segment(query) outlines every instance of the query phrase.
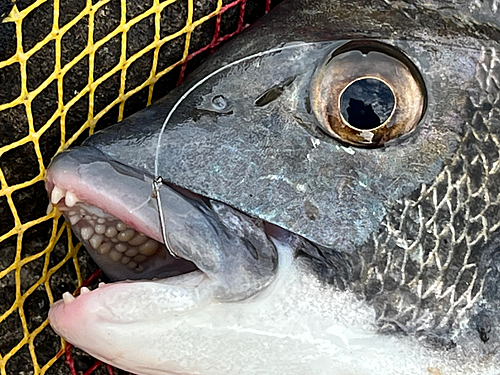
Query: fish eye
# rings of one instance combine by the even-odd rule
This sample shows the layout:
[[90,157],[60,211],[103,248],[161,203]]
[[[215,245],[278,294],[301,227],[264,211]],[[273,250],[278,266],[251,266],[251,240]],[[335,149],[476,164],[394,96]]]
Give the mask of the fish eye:
[[425,84],[417,68],[407,56],[395,47],[376,41],[353,41],[345,44],[333,52],[328,59],[317,71],[313,80],[311,94],[312,107],[322,129],[335,138],[350,145],[365,147],[376,147],[383,146],[385,142],[400,137],[413,131],[425,113],[427,102]]

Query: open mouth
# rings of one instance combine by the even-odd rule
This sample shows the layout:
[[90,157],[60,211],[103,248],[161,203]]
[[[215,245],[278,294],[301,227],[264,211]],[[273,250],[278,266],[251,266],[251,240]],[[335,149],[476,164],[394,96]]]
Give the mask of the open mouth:
[[[252,301],[263,301],[268,293],[258,293],[265,290],[271,292],[276,289],[269,287],[278,277],[278,255],[288,260],[292,258],[288,247],[278,254],[280,247],[271,240],[271,232],[278,229],[222,203],[165,183],[159,191],[161,200],[152,198],[152,179],[144,173],[117,161],[94,148],[83,146],[57,155],[47,170],[46,187],[52,204],[57,206],[78,238],[103,272],[114,282],[103,284],[91,291],[82,286],[78,298],[67,292],[49,308],[49,321],[54,331],[68,341],[101,360],[138,373],[151,373],[147,363],[161,360],[161,374],[166,367],[172,373],[187,373],[184,366],[166,356],[157,357],[155,347],[161,348],[183,338],[177,348],[184,348],[194,341],[183,333],[182,329],[192,327],[196,338],[199,327],[209,327],[205,320],[215,316],[224,321],[226,301],[231,306],[246,306]],[[163,234],[159,213],[163,215],[165,222]],[[164,233],[168,241],[169,249],[163,244]],[[151,338],[143,344],[142,337]]]
[[96,206],[80,201],[75,192],[65,190],[55,185],[50,194],[52,204],[57,206],[71,226],[73,230],[86,248],[90,250],[93,256],[101,267],[108,273],[115,275],[113,279],[136,279],[157,277],[164,278],[186,273],[198,269],[192,262],[171,255],[163,243],[151,238]]
[[[112,281],[163,278],[167,278],[187,273],[198,269],[194,263],[179,256],[173,256],[164,245],[159,223],[157,202],[151,198],[151,186],[146,177],[125,166],[120,166],[92,150],[84,150],[69,151],[55,159],[46,176],[46,187],[50,196],[50,203],[58,207],[78,238],[98,265]],[[177,200],[184,202],[189,209],[196,202],[191,199],[175,192]]]
[[[277,229],[260,220],[252,218],[222,203],[205,198],[184,189],[165,184],[158,193],[161,197],[161,207],[157,207],[160,201],[152,197],[152,179],[142,172],[115,161],[93,147],[82,147],[59,154],[46,172],[46,186],[52,204],[57,206],[95,262],[112,281],[165,279],[201,270],[214,289],[214,298],[221,300],[237,300],[254,294],[270,283],[276,271],[278,260],[276,248],[268,236],[269,232]],[[163,228],[160,222],[159,209],[164,219]],[[168,250],[164,243],[165,236],[168,242]]]

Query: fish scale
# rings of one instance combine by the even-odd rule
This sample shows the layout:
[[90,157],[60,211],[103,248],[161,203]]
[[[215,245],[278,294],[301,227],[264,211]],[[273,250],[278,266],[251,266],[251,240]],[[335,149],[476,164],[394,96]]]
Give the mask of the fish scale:
[[[450,164],[445,166],[432,185],[424,186],[409,199],[391,209],[382,225],[385,230],[379,234],[374,234],[372,245],[365,247],[364,259],[371,259],[366,268],[367,280],[381,280],[380,297],[374,296],[373,304],[383,304],[392,299],[388,312],[381,310],[377,320],[383,328],[387,325],[402,329],[406,332],[431,332],[438,329],[445,330],[459,329],[457,325],[462,315],[469,315],[472,306],[483,301],[485,283],[491,278],[491,258],[495,249],[485,251],[484,246],[489,241],[497,241],[499,236],[497,230],[500,225],[500,176],[499,163],[500,103],[497,99],[498,91],[491,83],[500,80],[500,75],[495,70],[499,62],[495,49],[484,48],[477,69],[478,85],[485,89],[480,98],[474,105],[472,119],[461,139],[461,144]],[[384,281],[389,278],[398,285],[397,290],[384,293]],[[439,305],[441,313],[436,313],[431,319],[424,317],[430,305]],[[490,303],[498,304],[498,296],[490,294],[486,296]],[[420,300],[425,309],[414,303],[408,304],[405,300]],[[480,175],[480,181],[472,181],[470,175]],[[454,225],[455,221],[463,224]]]

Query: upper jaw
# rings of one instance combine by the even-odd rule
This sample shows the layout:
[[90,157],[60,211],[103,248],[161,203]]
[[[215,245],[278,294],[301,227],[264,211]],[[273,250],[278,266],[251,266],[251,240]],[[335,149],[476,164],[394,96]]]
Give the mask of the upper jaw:
[[47,172],[46,185],[52,204],[57,206],[98,265],[102,268],[111,280],[163,278],[194,270],[196,266],[190,262],[171,256],[163,244],[162,234],[160,228],[156,201],[151,198],[151,183],[148,178],[133,170],[117,164],[95,149],[84,147],[61,154],[55,158]]
[[[46,184],[52,203],[58,206],[95,261],[112,280],[164,278],[200,269],[217,287],[213,297],[220,300],[237,300],[249,297],[268,285],[273,279],[278,261],[275,247],[267,236],[263,222],[249,217],[221,203],[205,199],[188,192],[180,193],[168,185],[162,185],[158,193],[161,198],[161,214],[165,222],[160,225],[159,200],[152,198],[152,177],[111,159],[96,148],[85,146],[59,154],[53,161],[47,172]],[[163,237],[168,239],[169,250],[163,244]]]
[[151,199],[151,187],[152,179],[134,169],[125,167],[110,159],[98,150],[92,147],[82,147],[59,154],[53,161],[46,173],[46,187],[51,197],[51,203],[71,208],[79,202],[84,202],[97,207],[115,217],[149,237],[161,242],[163,238],[160,233],[156,202]]

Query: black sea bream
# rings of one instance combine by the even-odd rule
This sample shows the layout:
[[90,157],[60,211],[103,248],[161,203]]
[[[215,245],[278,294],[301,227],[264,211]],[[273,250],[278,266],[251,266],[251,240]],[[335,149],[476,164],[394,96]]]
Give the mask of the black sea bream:
[[84,287],[77,298],[67,294],[50,309],[50,324],[61,336],[99,359],[138,374],[241,374],[499,374],[500,368],[500,14],[498,1],[361,1],[292,0],[285,2],[240,37],[217,52],[179,88],[149,108],[89,138],[84,145],[56,156],[47,173],[46,185],[50,195],[96,262],[114,282],[90,291]]

